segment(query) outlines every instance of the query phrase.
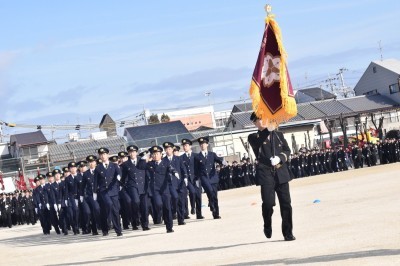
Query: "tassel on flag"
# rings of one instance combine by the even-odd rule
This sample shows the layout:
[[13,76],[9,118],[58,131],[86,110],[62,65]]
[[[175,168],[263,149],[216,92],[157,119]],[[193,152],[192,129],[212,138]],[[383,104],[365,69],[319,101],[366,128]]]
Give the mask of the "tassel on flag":
[[267,4],[266,8],[267,14],[265,21],[265,28],[260,50],[254,71],[249,92],[252,100],[252,107],[257,116],[267,125],[277,126],[281,123],[287,121],[291,118],[297,115],[297,108],[286,62],[287,55],[284,49],[280,29],[272,14],[270,14],[271,7]]

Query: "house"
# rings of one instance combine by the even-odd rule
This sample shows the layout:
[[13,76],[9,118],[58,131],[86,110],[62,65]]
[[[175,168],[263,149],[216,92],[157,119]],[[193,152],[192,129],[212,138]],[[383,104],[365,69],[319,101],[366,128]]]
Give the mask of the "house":
[[179,120],[170,122],[154,124],[149,125],[125,128],[124,135],[126,138],[128,143],[136,145],[140,148],[147,148],[156,145],[161,145],[165,142],[179,143],[183,138],[192,139],[194,138],[183,123]]
[[102,118],[102,119],[99,126],[100,130],[100,131],[104,131],[107,132],[107,136],[112,137],[118,136],[117,135],[116,124],[114,120],[107,114],[105,114]]
[[44,135],[40,129],[39,131],[10,135],[10,153],[12,157],[17,158],[22,157],[27,164],[36,163],[40,159],[46,157],[48,152],[48,146],[49,142]]
[[383,95],[389,97],[394,101],[400,105],[400,60],[394,59],[388,59],[381,61],[374,61],[370,63],[370,64],[356,85],[354,89],[356,95],[371,95],[378,94]]
[[[195,130],[201,126],[205,126],[215,128],[214,110],[213,106],[209,105],[209,106],[190,108],[179,110],[163,113],[163,114],[167,115],[171,119],[168,121],[181,121],[186,128],[190,131]],[[161,118],[161,114],[158,114],[159,118]]]

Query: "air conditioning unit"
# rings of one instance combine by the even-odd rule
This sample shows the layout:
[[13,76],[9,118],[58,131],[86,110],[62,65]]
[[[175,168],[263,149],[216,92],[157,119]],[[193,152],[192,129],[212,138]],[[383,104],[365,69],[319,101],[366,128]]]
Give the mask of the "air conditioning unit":
[[101,132],[97,132],[91,133],[90,138],[92,140],[96,140],[107,139],[107,131],[99,131]]
[[79,134],[77,133],[69,133],[68,136],[68,138],[70,142],[74,142],[79,140]]

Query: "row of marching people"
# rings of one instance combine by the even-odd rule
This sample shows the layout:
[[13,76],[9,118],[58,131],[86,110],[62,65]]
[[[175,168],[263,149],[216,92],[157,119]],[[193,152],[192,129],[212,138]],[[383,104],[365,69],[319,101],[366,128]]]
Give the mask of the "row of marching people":
[[34,212],[34,205],[32,195],[32,190],[17,190],[14,192],[4,193],[0,193],[0,227],[10,227],[18,225],[30,224],[34,225],[36,223],[37,219]]
[[66,235],[71,231],[75,234],[89,234],[98,235],[100,230],[105,237],[112,227],[118,236],[122,236],[122,231],[127,229],[138,230],[139,226],[145,231],[150,230],[149,223],[149,216],[151,216],[154,224],[165,224],[167,233],[173,232],[173,221],[176,217],[178,225],[186,225],[185,220],[190,218],[189,214],[196,215],[196,219],[203,219],[202,210],[202,188],[207,195],[209,206],[214,219],[220,219],[218,199],[218,189],[219,179],[215,164],[228,164],[213,152],[208,151],[208,138],[203,137],[196,140],[200,143],[201,152],[196,154],[191,150],[192,141],[186,138],[181,141],[184,153],[180,155],[180,147],[166,141],[162,146],[153,146],[148,150],[139,154],[139,148],[134,145],[127,146],[127,151],[119,152],[117,156],[109,156],[109,151],[106,147],[98,148],[98,158],[93,155],[87,156],[85,161],[71,162],[63,170],[55,169],[45,175],[40,174],[35,179],[37,186],[33,192],[34,203],[44,234],[49,234],[52,226],[56,233]]

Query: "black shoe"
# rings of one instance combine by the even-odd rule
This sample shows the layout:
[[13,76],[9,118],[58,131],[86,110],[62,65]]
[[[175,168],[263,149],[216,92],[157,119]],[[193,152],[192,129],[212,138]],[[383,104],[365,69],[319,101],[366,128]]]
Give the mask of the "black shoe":
[[117,234],[118,238],[119,236],[123,236],[124,235],[120,232],[118,233]]
[[185,225],[187,223],[183,222],[179,222],[178,225]]
[[196,219],[204,219],[206,217],[202,216],[197,216]]
[[272,234],[272,228],[264,228],[264,233],[265,235],[268,239],[271,238]]
[[140,229],[136,226],[133,226],[132,229],[133,230],[137,230]]
[[292,241],[297,239],[292,235],[286,235],[285,237],[284,235],[284,240],[287,241]]
[[86,231],[82,231],[82,235],[85,235],[90,233]]
[[124,226],[123,228],[124,230],[128,230],[129,228],[129,226]]
[[167,233],[173,233],[174,231],[172,228],[171,230],[167,230]]
[[68,232],[64,232],[64,235],[68,235]]
[[185,219],[190,219],[190,215],[189,217],[188,215],[183,218]]
[[221,216],[217,215],[219,216],[215,216],[212,218],[217,219],[221,219]]
[[100,234],[97,232],[92,232],[92,234],[93,236],[98,235]]
[[191,210],[191,214],[194,215],[195,213],[195,209],[193,207]]
[[177,215],[175,213],[173,216],[173,220],[176,220],[177,219]]
[[143,227],[143,231],[147,231],[151,229],[148,227]]
[[108,236],[108,232],[103,231],[103,236]]
[[75,230],[74,235],[77,235],[77,232]]

